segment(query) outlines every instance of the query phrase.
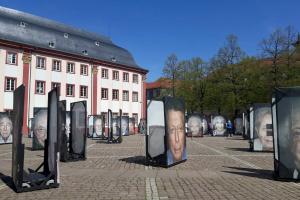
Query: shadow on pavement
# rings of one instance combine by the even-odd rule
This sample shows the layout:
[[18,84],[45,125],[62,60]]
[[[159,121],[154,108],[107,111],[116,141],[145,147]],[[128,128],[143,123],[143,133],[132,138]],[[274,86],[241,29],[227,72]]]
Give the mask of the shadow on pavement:
[[119,159],[121,161],[123,161],[127,163],[131,163],[141,165],[148,166],[146,161],[146,157],[144,156],[135,156],[131,157]]
[[232,167],[226,167],[226,166],[224,167],[231,169],[238,170],[240,171],[223,171],[221,172],[227,173],[234,174],[238,175],[251,177],[265,179],[270,180],[274,180],[273,175],[273,170],[256,169],[252,168],[248,168]]
[[0,179],[10,188],[15,191],[14,185],[13,182],[12,177],[5,175],[0,172]]
[[245,152],[251,152],[249,148],[236,148],[228,147],[224,147],[228,150],[236,151]]

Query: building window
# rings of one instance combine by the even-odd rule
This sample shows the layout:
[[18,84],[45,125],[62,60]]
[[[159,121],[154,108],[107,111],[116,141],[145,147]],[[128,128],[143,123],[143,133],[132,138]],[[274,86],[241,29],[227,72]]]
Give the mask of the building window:
[[107,112],[101,112],[101,114],[104,118],[105,126],[109,125],[108,124],[108,116]]
[[88,66],[86,65],[81,65],[80,70],[80,75],[84,75],[87,76],[88,74]]
[[125,82],[129,82],[129,73],[124,72],[123,75],[123,81]]
[[138,102],[138,92],[133,92],[132,95],[132,101],[134,102]]
[[6,61],[7,64],[16,65],[17,65],[17,53],[13,52],[7,52],[7,56]]
[[75,72],[75,63],[68,62],[67,65],[67,73],[71,73],[74,74]]
[[134,119],[136,128],[138,125],[138,114],[137,113],[133,113],[132,116]]
[[138,77],[138,75],[137,74],[133,74],[133,78],[132,76],[133,80],[132,79],[133,83],[138,83],[139,82]]
[[46,69],[46,59],[43,57],[37,57],[36,62],[36,68],[41,69]]
[[35,93],[38,94],[45,94],[45,81],[36,81],[35,89]]
[[101,76],[102,78],[107,79],[108,79],[108,69],[102,69]]
[[61,61],[57,60],[53,60],[52,69],[52,71],[61,71]]
[[88,87],[86,86],[80,86],[80,97],[83,98],[87,98],[88,96]]
[[113,71],[113,80],[119,80],[119,72],[117,71]]
[[5,80],[5,91],[7,92],[11,92],[15,90],[16,86],[17,79],[15,78],[10,77],[6,77]]
[[123,101],[129,101],[129,91],[124,90],[123,93],[122,97],[123,95]]
[[60,95],[61,85],[61,83],[56,82],[52,82],[51,85],[51,89],[58,88],[58,89],[57,92],[58,90],[58,95]]
[[74,84],[66,84],[66,96],[74,97],[75,95],[75,88]]
[[108,89],[106,88],[101,88],[101,99],[108,99]]
[[119,90],[113,89],[112,92],[112,100],[119,100]]
[[124,113],[121,115],[125,116],[129,116],[129,114],[128,113]]

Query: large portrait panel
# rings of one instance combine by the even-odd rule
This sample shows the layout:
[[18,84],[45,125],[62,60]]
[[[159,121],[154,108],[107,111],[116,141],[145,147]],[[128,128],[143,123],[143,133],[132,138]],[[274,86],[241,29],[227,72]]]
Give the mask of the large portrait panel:
[[172,165],[185,160],[187,159],[186,144],[185,121],[185,107],[184,103],[181,99],[169,97],[165,97],[164,100],[165,122],[166,129],[167,147],[167,162],[168,166]]
[[272,123],[271,108],[269,104],[265,105],[257,105],[254,107],[253,134],[253,150],[256,151],[272,151],[273,149],[273,138]]
[[300,180],[300,90],[299,86],[294,88],[280,88],[275,91],[275,99],[273,99],[272,110],[272,114],[274,133],[274,148],[275,160],[274,165],[276,178],[285,179],[291,179]]

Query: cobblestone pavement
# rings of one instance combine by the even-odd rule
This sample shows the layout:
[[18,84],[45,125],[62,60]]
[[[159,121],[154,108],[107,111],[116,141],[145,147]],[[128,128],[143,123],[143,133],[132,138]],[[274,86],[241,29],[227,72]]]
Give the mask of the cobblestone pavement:
[[[59,188],[17,194],[0,179],[0,199],[116,199],[230,199],[281,199],[300,199],[300,184],[292,182],[284,182],[274,181],[272,177],[273,165],[273,153],[248,152],[248,142],[237,136],[230,138],[217,137],[187,138],[188,161],[167,169],[157,167],[145,166],[144,136],[138,135],[125,137],[122,144],[107,144],[88,139],[87,150],[88,159],[84,161],[65,163],[60,163],[61,183]],[[0,178],[11,175],[11,145],[0,145]],[[27,138],[23,138],[27,147],[25,151],[25,168],[36,168],[43,160],[43,151],[30,151],[31,141]]]

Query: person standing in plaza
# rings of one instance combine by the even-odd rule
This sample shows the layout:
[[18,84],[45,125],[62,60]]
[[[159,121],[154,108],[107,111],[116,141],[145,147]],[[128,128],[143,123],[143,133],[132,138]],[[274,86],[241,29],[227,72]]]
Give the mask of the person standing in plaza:
[[228,120],[226,124],[226,126],[228,137],[230,137],[228,136],[232,137],[233,130],[233,126],[230,120]]

